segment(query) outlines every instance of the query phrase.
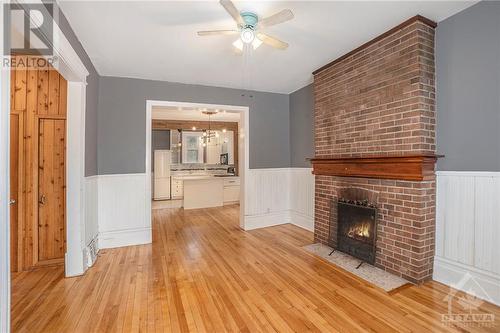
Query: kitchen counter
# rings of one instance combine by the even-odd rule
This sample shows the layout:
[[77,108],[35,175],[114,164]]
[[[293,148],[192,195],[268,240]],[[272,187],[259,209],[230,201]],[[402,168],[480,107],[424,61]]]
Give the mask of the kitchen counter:
[[211,175],[180,175],[178,176],[172,176],[173,179],[185,181],[186,180],[193,180],[210,179],[215,177]]

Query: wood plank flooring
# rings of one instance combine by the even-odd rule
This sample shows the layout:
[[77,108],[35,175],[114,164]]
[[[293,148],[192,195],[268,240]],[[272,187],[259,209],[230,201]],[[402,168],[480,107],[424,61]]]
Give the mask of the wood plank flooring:
[[[312,242],[312,234],[295,226],[286,225],[245,232],[238,228],[239,206],[187,211],[180,209],[154,210],[153,244],[101,251],[97,263],[83,276],[75,278],[63,278],[63,267],[52,267],[13,274],[12,315],[12,331],[17,332],[276,332],[455,332],[500,332],[500,308],[484,302],[477,311],[494,314],[496,319],[492,327],[463,326],[443,326],[440,315],[448,313],[448,305],[444,300],[450,288],[435,282],[400,289],[390,295],[300,248]],[[460,309],[460,304],[454,300],[453,309]]]

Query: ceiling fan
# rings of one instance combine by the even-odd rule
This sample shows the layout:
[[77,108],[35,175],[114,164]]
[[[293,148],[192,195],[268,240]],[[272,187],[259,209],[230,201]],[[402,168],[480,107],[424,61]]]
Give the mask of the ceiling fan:
[[247,44],[252,46],[255,51],[258,47],[263,43],[278,49],[283,50],[288,47],[288,43],[282,41],[274,37],[268,35],[262,32],[262,29],[271,26],[276,25],[291,20],[294,16],[292,11],[288,9],[285,9],[269,17],[262,19],[255,13],[245,11],[239,12],[231,0],[220,0],[219,2],[232,17],[235,21],[237,25],[237,29],[204,31],[198,31],[198,36],[227,35],[239,34],[240,36],[233,44],[238,51],[243,51],[244,45]]

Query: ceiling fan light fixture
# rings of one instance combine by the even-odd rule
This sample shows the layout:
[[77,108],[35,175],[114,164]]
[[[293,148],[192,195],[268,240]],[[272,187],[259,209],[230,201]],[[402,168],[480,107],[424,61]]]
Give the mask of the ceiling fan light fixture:
[[289,9],[284,9],[268,17],[260,18],[255,12],[243,11],[238,11],[232,0],[219,0],[220,4],[233,19],[236,24],[236,29],[215,30],[203,31],[198,31],[198,36],[226,35],[239,34],[239,39],[233,42],[233,46],[238,50],[234,53],[241,55],[244,49],[245,44],[250,45],[254,51],[263,43],[280,50],[284,50],[288,47],[287,43],[282,41],[277,38],[270,36],[262,32],[262,29],[289,21],[294,18],[293,12]]
[[240,37],[243,43],[249,44],[253,42],[255,38],[255,34],[253,29],[250,27],[244,27],[241,32]]

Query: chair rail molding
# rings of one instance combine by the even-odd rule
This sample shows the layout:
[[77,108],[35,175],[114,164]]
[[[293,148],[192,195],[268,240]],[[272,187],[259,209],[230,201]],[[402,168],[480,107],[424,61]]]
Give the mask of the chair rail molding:
[[484,290],[492,301],[500,306],[500,250],[500,205],[498,204],[500,196],[500,172],[473,172],[437,171],[436,213],[436,253],[435,257],[433,279],[448,285],[459,288],[458,282],[469,273]]

